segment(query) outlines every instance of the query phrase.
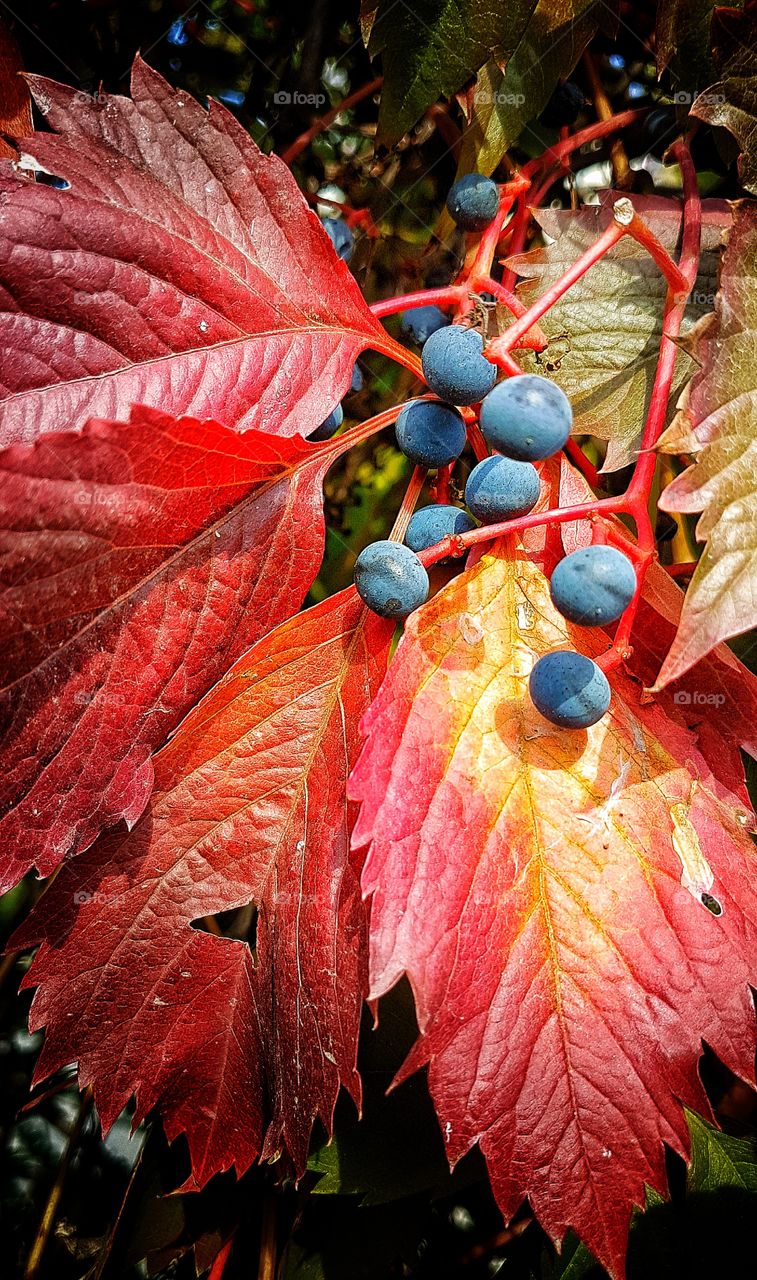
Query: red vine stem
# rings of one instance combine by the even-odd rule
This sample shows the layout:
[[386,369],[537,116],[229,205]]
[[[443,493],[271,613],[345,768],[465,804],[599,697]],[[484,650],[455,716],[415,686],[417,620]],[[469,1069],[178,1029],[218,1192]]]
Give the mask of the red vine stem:
[[[512,233],[508,248],[508,258],[515,257],[524,250],[528,228],[533,209],[537,208],[562,171],[568,168],[564,162],[558,166],[551,168],[547,177],[533,192],[521,197],[512,224]],[[510,266],[503,275],[503,284],[511,290],[515,287],[516,273]]]
[[680,332],[688,296],[695,282],[699,263],[701,232],[701,202],[698,191],[695,170],[688,147],[682,140],[671,147],[671,153],[682,167],[684,204],[682,243],[679,267],[684,283],[684,290],[669,286],[663,314],[663,330],[658,363],[640,448],[639,459],[626,495],[625,509],[636,522],[638,548],[645,556],[645,561],[637,571],[637,590],[633,600],[619,622],[612,649],[605,663],[605,669],[610,669],[630,654],[630,637],[640,601],[646,571],[655,551],[655,535],[649,515],[649,500],[657,462],[655,446],[664,427],[677,354],[676,340]]
[[[701,208],[694,168],[687,145],[680,140],[670,150],[682,167],[684,196],[682,247],[678,265],[625,197],[614,204],[612,223],[560,279],[488,346],[486,355],[513,377],[522,372],[509,352],[528,335],[538,320],[625,235],[631,235],[650,255],[668,282],[658,364],[633,477],[625,494],[544,511],[474,529],[465,534],[447,538],[419,555],[426,567],[500,537],[543,525],[590,519],[594,524],[595,540],[620,544],[636,565],[637,589],[633,600],[619,622],[613,644],[599,662],[607,671],[631,655],[630,637],[641,596],[644,578],[656,550],[654,530],[649,515],[649,502],[657,461],[655,447],[665,422],[677,352],[676,344],[689,294],[696,278],[700,254]],[[481,241],[455,284],[445,289],[423,291],[378,303],[372,309],[378,316],[433,300],[461,308],[464,296],[482,282],[503,300],[518,303],[507,287],[490,280],[488,274],[505,219],[516,199],[528,188],[521,175],[502,188],[499,214]],[[536,172],[538,164],[558,163],[583,141],[609,133],[637,118],[642,113],[629,111],[562,142],[525,171]],[[402,406],[396,406],[334,441],[335,454],[365,438],[396,417]],[[416,467],[392,536],[403,535],[425,477]],[[565,451],[593,486],[599,487],[600,475],[573,440]],[[603,517],[622,513],[632,516],[636,529],[636,539],[633,543]],[[388,337],[386,352],[423,376],[419,361]],[[476,422],[467,418],[467,430],[477,458],[489,452]],[[689,565],[676,570],[683,576]]]
[[470,262],[466,261],[461,274],[466,281],[484,275],[490,275],[496,250],[505,222],[518,198],[530,187],[530,179],[522,174],[515,174],[510,181],[502,185],[498,210],[494,218],[481,235],[473,251]]
[[539,156],[526,163],[520,170],[521,176],[531,178],[550,164],[558,164],[574,151],[588,143],[610,135],[641,119],[648,112],[648,108],[640,108],[618,113],[610,119],[597,122],[559,142]]
[[674,300],[687,297],[691,286],[658,239],[635,212],[630,201],[623,197],[613,205],[613,220],[599,237],[553,285],[499,338],[489,345],[485,354],[493,363],[500,365],[502,354],[509,351],[528,331],[534,321],[538,320],[597,262],[625,235],[631,235],[652,257],[674,290]]
[[414,307],[431,304],[452,306],[458,303],[467,293],[467,287],[460,285],[450,285],[432,289],[421,290],[406,294],[381,300],[370,305],[370,309],[373,315],[380,318]]
[[[459,307],[468,300],[472,291],[489,291],[509,309],[514,316],[519,317],[526,313],[526,307],[512,293],[490,277],[477,276],[463,284],[457,284],[419,291],[387,298],[371,304],[370,309],[374,316],[381,318],[412,308],[427,305],[454,306]],[[516,345],[541,350],[547,345],[547,339],[537,325],[532,325],[528,334]]]
[[384,79],[380,76],[355,91],[318,119],[313,125],[298,136],[281,154],[280,158],[285,164],[289,165],[305,150],[318,135],[326,130],[341,113],[369,97],[379,89]]
[[[622,538],[624,549],[637,563],[637,590],[633,601],[620,621],[612,647],[599,662],[607,671],[630,655],[629,639],[639,602],[645,574],[655,552],[655,539],[648,508],[657,459],[654,449],[664,425],[677,352],[676,339],[680,331],[687,298],[696,278],[701,230],[701,209],[694,168],[687,146],[679,141],[671,149],[682,168],[684,196],[682,248],[680,262],[673,272],[666,270],[669,285],[663,317],[663,329],[658,366],[640,446],[638,462],[628,490],[622,495],[529,514],[513,520],[483,526],[465,534],[447,538],[419,556],[427,567],[448,556],[459,556],[478,544],[542,525],[562,523],[588,518],[596,522],[606,515],[625,513],[631,516],[636,526],[637,540],[635,544]],[[610,526],[599,535],[620,542],[619,531]],[[528,316],[508,329],[507,337],[527,321]],[[605,233],[605,252],[615,240]],[[574,283],[581,275],[574,270],[569,275]],[[620,225],[619,234],[625,234],[628,228]],[[593,260],[597,260],[595,244]],[[561,287],[558,297],[566,290]]]
[[502,368],[501,357],[512,349],[515,345],[542,316],[626,233],[626,229],[615,218],[593,245],[586,250],[566,273],[545,292],[502,336],[489,345],[486,351],[487,357]]

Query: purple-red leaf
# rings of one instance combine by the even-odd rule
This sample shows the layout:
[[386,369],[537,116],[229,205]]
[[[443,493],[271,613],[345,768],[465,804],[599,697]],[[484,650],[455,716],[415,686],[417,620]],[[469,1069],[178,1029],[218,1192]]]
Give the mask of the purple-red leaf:
[[138,407],[127,424],[93,420],[83,431],[48,435],[31,446],[15,445],[0,454],[0,674],[2,693],[0,767],[0,886],[9,887],[32,866],[47,874],[70,852],[86,848],[103,827],[123,817],[132,825],[142,813],[152,788],[151,754],[248,646],[298,609],[316,573],[323,549],[322,478],[335,449],[250,431],[243,437],[217,423],[175,418]]
[[355,357],[367,346],[402,353],[369,312],[354,280],[280,159],[263,154],[231,113],[214,101],[207,112],[188,93],[174,89],[137,57],[132,73],[132,99],[105,95],[90,98],[75,89],[36,76],[28,77],[38,106],[55,133],[39,133],[24,142],[25,163],[59,175],[71,185],[66,191],[32,181],[8,161],[0,166],[0,292],[4,331],[0,441],[35,438],[40,432],[80,427],[89,416],[126,418],[133,403],[145,403],[178,414],[213,417],[241,430],[254,427],[281,435],[308,434],[332,410],[348,386]]
[[[360,1013],[365,986],[365,921],[357,877],[349,861],[350,812],[345,782],[359,750],[358,727],[385,669],[393,625],[368,613],[352,588],[281,626],[244,655],[155,758],[156,790],[147,812],[132,832],[111,833],[62,870],[13,944],[42,944],[25,984],[37,987],[30,1022],[47,1028],[37,1079],[76,1058],[81,1084],[92,1083],[103,1123],[108,1128],[133,1092],[137,1097],[137,1120],[158,1106],[170,1138],[186,1132],[193,1166],[189,1185],[202,1185],[220,1169],[244,1170],[259,1153],[272,1159],[284,1145],[302,1174],[315,1116],[329,1129],[340,1083],[359,1101],[360,1085],[355,1067]],[[190,929],[190,921],[251,902],[258,911],[254,955],[245,943]]]

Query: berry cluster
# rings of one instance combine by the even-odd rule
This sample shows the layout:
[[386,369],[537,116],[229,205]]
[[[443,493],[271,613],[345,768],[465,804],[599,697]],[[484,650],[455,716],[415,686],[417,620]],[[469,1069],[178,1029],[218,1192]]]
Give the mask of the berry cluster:
[[[402,619],[424,604],[430,591],[429,576],[419,554],[450,537],[460,537],[476,528],[476,521],[488,526],[532,512],[541,494],[537,464],[563,450],[570,436],[573,415],[569,400],[557,385],[541,375],[511,374],[498,382],[498,367],[487,358],[483,335],[463,319],[456,324],[435,304],[406,310],[401,319],[402,333],[421,347],[422,373],[432,396],[407,402],[398,415],[395,428],[398,447],[417,466],[429,469],[450,468],[460,457],[470,436],[465,420],[478,421],[481,436],[493,451],[471,469],[464,491],[466,510],[443,501],[421,508],[410,518],[404,542],[381,540],[366,547],[356,560],[354,584],[369,609],[386,618]],[[564,557],[551,575],[550,590],[555,608],[574,625],[606,626],[620,619],[637,592],[636,572],[629,558],[612,546],[598,542]],[[606,675],[596,662],[572,650],[557,650],[538,659],[530,675],[529,690],[534,706],[548,721],[563,728],[584,729],[597,722],[609,710],[610,688]],[[474,173],[453,184],[446,204],[459,228],[473,233],[485,230],[500,209],[499,187],[490,179]],[[339,405],[314,434],[313,439],[327,439],[343,421]]]

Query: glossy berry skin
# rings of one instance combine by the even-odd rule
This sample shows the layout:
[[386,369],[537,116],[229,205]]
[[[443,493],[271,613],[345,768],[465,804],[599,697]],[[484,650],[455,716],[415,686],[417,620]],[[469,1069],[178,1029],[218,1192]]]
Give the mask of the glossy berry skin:
[[331,438],[336,432],[342,424],[344,417],[343,407],[340,403],[332,412],[310,435],[310,440],[317,442],[324,441]]
[[354,246],[354,236],[352,230],[342,218],[327,218],[323,224],[324,228],[331,241],[338,256],[346,262],[350,260]]
[[465,494],[466,504],[475,517],[485,523],[491,523],[524,515],[533,509],[540,495],[540,482],[538,474],[532,464],[495,455],[480,462],[471,472],[466,485]]
[[385,618],[401,618],[407,616],[426,601],[429,590],[428,574],[416,555],[410,548],[394,541],[382,540],[370,544],[358,556],[355,566],[355,586],[362,600],[372,611]]
[[489,225],[497,212],[499,204],[499,193],[497,185],[489,178],[477,173],[471,173],[464,176],[454,183],[447,197],[446,206],[451,217],[460,228],[467,231],[481,231]]
[[582,625],[603,626],[615,621],[620,617],[632,600],[636,589],[636,575],[631,561],[616,548],[604,545],[593,545],[573,552],[558,563],[551,576],[550,589],[553,602],[561,614],[571,622]]
[[497,374],[496,368],[483,355],[483,338],[479,332],[455,324],[432,333],[424,345],[421,356],[424,377],[430,389],[443,400],[455,405],[470,405],[482,400],[493,387]]
[[411,340],[422,346],[433,333],[442,328],[446,327],[451,323],[450,319],[441,309],[434,305],[424,305],[401,313],[400,322],[402,335],[407,339]]
[[610,686],[605,675],[594,661],[573,651],[554,651],[545,655],[537,661],[532,670],[529,681],[529,693],[536,709],[550,722],[562,728],[585,729],[596,723],[608,710],[611,698]]
[[430,468],[446,465],[459,457],[466,443],[466,430],[462,417],[457,409],[450,405],[435,401],[412,401],[404,407],[397,418],[395,430],[398,444],[403,453],[418,465]]
[[416,511],[410,519],[405,538],[405,544],[416,553],[434,545],[448,536],[460,535],[475,527],[475,522],[466,512],[454,506],[445,504],[437,504],[424,507]]
[[509,457],[523,461],[535,461],[549,457],[563,448],[570,434],[572,423],[572,409],[566,394],[554,383],[539,375],[525,374],[511,377],[496,385],[483,401],[480,416],[481,429],[485,438],[495,449]]
[[642,135],[648,151],[657,158],[661,159],[667,149],[676,138],[678,131],[675,109],[663,107],[651,111],[644,119],[642,131]]

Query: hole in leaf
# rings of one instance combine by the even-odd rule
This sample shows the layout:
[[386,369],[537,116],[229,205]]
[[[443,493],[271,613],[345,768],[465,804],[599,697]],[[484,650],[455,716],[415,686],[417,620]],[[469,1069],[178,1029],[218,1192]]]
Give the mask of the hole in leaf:
[[256,946],[257,934],[258,911],[255,905],[251,902],[241,907],[200,918],[191,922],[191,927],[199,931],[203,931],[212,935],[232,938],[247,944],[254,955]]
[[718,917],[723,914],[723,908],[719,900],[709,893],[704,890],[701,894],[701,902],[713,916]]

